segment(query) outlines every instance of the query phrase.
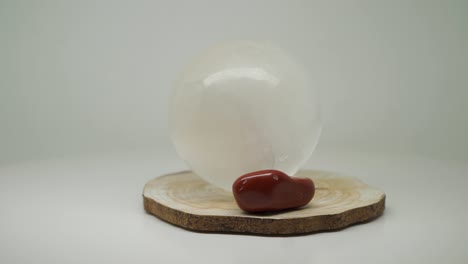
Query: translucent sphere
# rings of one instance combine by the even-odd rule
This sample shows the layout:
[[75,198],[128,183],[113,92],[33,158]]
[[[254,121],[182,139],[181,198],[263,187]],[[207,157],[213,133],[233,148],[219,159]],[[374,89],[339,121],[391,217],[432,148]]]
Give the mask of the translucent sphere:
[[230,190],[233,183],[239,176],[253,171],[265,169],[275,169],[293,176],[310,157],[317,143],[321,131],[317,95],[314,87],[310,85],[307,72],[280,48],[270,44],[245,41],[235,41],[212,48],[203,54],[188,67],[176,83],[171,104],[171,134],[173,142],[178,153],[195,173],[206,180],[220,187]]

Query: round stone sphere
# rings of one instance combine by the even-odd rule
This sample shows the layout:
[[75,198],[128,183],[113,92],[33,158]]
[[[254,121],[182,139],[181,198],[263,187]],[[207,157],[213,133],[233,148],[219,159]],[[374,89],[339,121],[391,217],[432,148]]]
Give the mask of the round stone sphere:
[[310,157],[317,143],[321,130],[317,93],[315,87],[310,84],[307,72],[280,48],[271,44],[248,41],[234,41],[211,48],[188,66],[176,83],[173,93],[170,115],[171,136],[177,152],[187,163],[193,172],[214,185],[230,190],[234,181],[243,174],[264,169],[273,169],[282,171],[289,175],[293,176]]

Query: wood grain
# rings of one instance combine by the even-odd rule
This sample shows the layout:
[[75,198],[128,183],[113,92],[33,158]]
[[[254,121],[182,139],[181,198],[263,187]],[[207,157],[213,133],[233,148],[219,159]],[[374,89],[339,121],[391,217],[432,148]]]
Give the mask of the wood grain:
[[309,177],[314,181],[316,188],[315,196],[309,204],[301,208],[273,213],[251,214],[246,213],[238,208],[231,193],[208,183],[191,172],[183,172],[162,176],[149,181],[144,188],[143,194],[145,210],[165,221],[187,229],[205,232],[236,233],[243,233],[267,235],[292,235],[340,229],[356,223],[368,221],[381,215],[385,208],[385,192],[371,187],[354,178],[341,176],[335,173],[305,170],[300,172],[295,176],[302,177]]

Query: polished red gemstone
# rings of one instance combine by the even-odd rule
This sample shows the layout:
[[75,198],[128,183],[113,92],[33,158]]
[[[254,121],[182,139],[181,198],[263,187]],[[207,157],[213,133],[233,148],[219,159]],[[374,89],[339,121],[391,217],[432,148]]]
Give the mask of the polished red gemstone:
[[250,212],[258,212],[275,211],[294,208],[303,206],[309,203],[313,197],[315,192],[315,187],[313,181],[308,178],[303,178],[291,177],[280,171],[274,170],[262,170],[249,173],[239,177],[233,184],[232,189],[235,199],[239,207],[245,211]]

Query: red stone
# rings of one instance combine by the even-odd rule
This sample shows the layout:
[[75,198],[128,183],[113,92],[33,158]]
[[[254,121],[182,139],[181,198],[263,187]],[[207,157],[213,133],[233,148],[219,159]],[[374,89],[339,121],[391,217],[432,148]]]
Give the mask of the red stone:
[[241,209],[248,212],[258,212],[275,211],[300,207],[309,203],[313,197],[315,192],[315,187],[313,181],[308,178],[303,178],[291,177],[280,171],[274,170],[262,170],[249,173],[239,177],[233,184],[232,189],[236,202]]

